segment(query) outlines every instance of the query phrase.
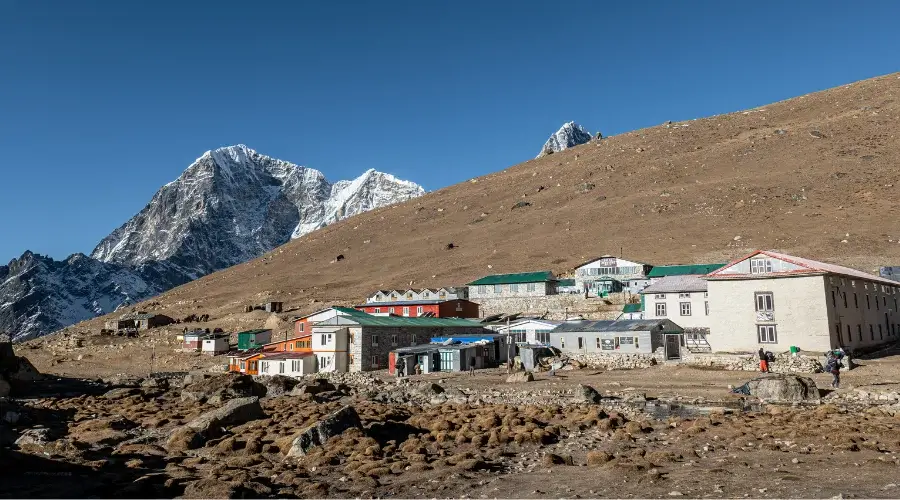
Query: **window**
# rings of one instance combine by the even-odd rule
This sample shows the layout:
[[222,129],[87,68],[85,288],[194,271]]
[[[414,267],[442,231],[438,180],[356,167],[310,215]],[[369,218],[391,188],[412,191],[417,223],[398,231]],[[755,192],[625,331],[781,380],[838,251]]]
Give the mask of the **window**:
[[704,292],[704,298],[708,298],[708,292]]
[[857,327],[858,341],[861,342],[862,342],[862,330],[861,325],[858,324]]
[[398,341],[397,336],[396,334],[392,335],[391,336],[391,344],[392,346],[396,346]]
[[601,340],[598,336],[595,340],[596,340],[596,347],[597,349],[601,349]]
[[262,362],[260,371],[263,373],[268,373],[269,369],[269,362]]
[[774,312],[774,306],[773,293],[769,292],[755,292],[756,308],[756,312]]
[[539,343],[545,344],[549,344],[550,342],[550,335],[549,331],[539,331],[537,332],[536,333],[536,338]]
[[444,299],[446,297],[446,293],[442,291],[439,294],[439,298],[442,299]]
[[428,298],[430,298],[430,292],[426,291],[423,293],[423,297],[427,299]]
[[665,294],[655,294],[654,297],[656,299],[665,299]]
[[560,348],[563,349],[565,348],[565,339],[564,337],[560,337]]
[[772,262],[768,259],[751,259],[750,264],[751,270],[751,274],[757,274],[772,273]]
[[578,337],[577,342],[578,340],[578,349],[580,350],[584,348],[584,344],[583,337]]
[[301,348],[302,343],[300,341],[296,341],[298,342],[295,342],[295,348]]
[[381,313],[381,309],[379,308],[374,308],[373,312],[376,313]]
[[396,301],[398,299],[398,295],[396,294],[392,294],[391,299],[392,301]]
[[854,306],[857,308],[859,308],[858,297],[857,293],[854,292],[853,294],[854,302]]
[[871,325],[869,325],[870,335],[871,340],[875,341],[874,340],[874,333],[873,326]]
[[402,311],[402,315],[405,316],[409,316],[409,311],[410,311],[409,307],[403,307]]
[[758,335],[758,343],[777,343],[776,325],[757,325]]
[[302,322],[302,321],[298,323],[298,331],[300,332],[304,332],[305,330],[305,322]]
[[869,294],[866,294],[866,298],[867,306],[868,309],[871,309],[870,297]]
[[848,307],[847,296],[846,292],[842,292],[843,305],[845,309],[846,308]]
[[417,309],[417,316],[421,316],[422,315],[424,311],[423,306],[418,306]]
[[484,285],[479,285],[477,290],[480,295],[483,295],[487,293],[487,287]]
[[879,339],[883,339],[883,332],[882,325],[879,324]]
[[690,316],[691,314],[691,303],[689,302],[681,302],[680,305],[680,315],[683,316]]
[[679,293],[679,298],[690,298],[691,294],[689,293]]
[[528,292],[535,292],[536,290],[536,284],[534,283],[528,283],[526,288]]
[[511,284],[510,287],[510,292],[513,293],[518,293],[518,284]]
[[633,341],[634,345],[635,350],[639,349],[639,337],[635,336]]
[[406,298],[409,300],[411,300],[413,298],[413,294],[410,292],[406,294]]
[[279,363],[279,373],[282,374],[285,372],[285,364],[283,361]]
[[833,307],[836,307],[836,294],[835,290],[831,290],[831,295]]
[[395,313],[395,309],[394,307],[390,307],[389,310],[389,314],[393,314]]
[[325,345],[327,344],[327,338],[326,334],[321,334],[320,339],[320,345],[324,346]]
[[240,361],[240,369],[242,370],[246,369],[246,362],[244,361]]
[[355,343],[355,334],[351,332],[350,331],[348,341],[351,345]]
[[495,284],[493,288],[493,293],[498,294],[502,293],[502,285],[498,284]]
[[659,317],[666,317],[666,304],[664,303],[657,303],[656,306],[656,316]]
[[292,370],[293,372],[297,372],[301,371],[302,367],[302,361],[300,360],[293,360],[292,363]]
[[705,306],[705,315],[708,316],[709,314],[709,304],[707,300],[704,304]]
[[379,364],[379,361],[378,356],[373,355],[371,361],[371,367],[376,368],[378,368]]
[[295,346],[291,343],[288,343],[288,350],[293,351],[294,347]]
[[852,341],[851,326],[848,324],[846,328],[847,332],[847,339],[848,343]]
[[882,300],[883,298],[882,305],[886,307],[886,296],[884,296],[883,295]]
[[372,346],[378,346],[378,336],[376,335],[372,335]]
[[875,300],[876,310],[880,310],[879,302],[877,297],[876,295]]

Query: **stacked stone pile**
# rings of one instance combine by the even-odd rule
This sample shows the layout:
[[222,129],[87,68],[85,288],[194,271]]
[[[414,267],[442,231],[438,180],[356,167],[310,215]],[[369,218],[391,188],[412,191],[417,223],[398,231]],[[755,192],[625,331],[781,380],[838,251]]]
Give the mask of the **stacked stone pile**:
[[[759,371],[759,360],[757,355],[743,355],[691,354],[684,357],[683,364],[711,367],[732,371]],[[774,362],[769,364],[770,371],[774,373],[817,373],[822,371],[822,366],[818,359],[803,355],[793,355],[789,352],[776,355]]]
[[619,369],[633,369],[646,368],[658,364],[661,360],[660,356],[654,354],[628,353],[630,354],[574,353],[569,353],[567,356],[569,360],[573,360],[588,368],[612,370]]

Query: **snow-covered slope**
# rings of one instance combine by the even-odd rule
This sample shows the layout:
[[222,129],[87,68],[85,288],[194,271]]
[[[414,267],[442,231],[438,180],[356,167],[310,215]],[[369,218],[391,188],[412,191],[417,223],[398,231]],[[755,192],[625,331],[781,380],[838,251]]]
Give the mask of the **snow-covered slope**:
[[63,261],[58,261],[26,251],[20,258],[12,260],[7,266],[0,266],[0,332],[9,332],[15,341],[23,340],[62,328],[71,324],[114,311],[119,307],[152,296],[172,286],[163,273],[141,267],[135,268],[100,262],[81,254],[76,254]]
[[540,158],[549,154],[559,152],[568,148],[587,143],[592,139],[591,134],[581,126],[572,121],[564,124],[558,131],[551,135],[536,158]]
[[371,170],[354,180],[329,183],[321,172],[262,155],[242,144],[207,152],[197,160],[175,181],[164,186],[141,212],[100,242],[91,255],[98,260],[132,265],[163,260],[176,266],[192,279],[253,258],[296,237],[355,214],[422,195],[424,191],[420,186]]
[[100,242],[89,257],[79,253],[63,261],[57,261],[28,252],[0,268],[0,332],[8,332],[17,340],[38,336],[95,316],[113,311],[121,305],[140,301],[196,278],[256,257],[296,237],[358,213],[423,195],[425,190],[416,184],[371,169],[352,181],[328,182],[321,172],[262,155],[242,144],[205,152],[174,181],[162,187],[142,210]]

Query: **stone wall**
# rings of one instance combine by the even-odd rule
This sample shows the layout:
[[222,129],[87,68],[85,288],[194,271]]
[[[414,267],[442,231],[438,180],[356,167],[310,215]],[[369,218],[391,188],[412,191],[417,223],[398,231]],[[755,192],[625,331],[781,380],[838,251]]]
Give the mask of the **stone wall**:
[[[758,355],[696,354],[684,351],[682,364],[736,371],[759,371],[759,360]],[[802,355],[793,356],[789,353],[781,353],[776,355],[774,362],[769,364],[769,371],[776,373],[816,373],[822,371],[822,366],[818,358]]]
[[541,316],[546,314],[545,319],[558,320],[564,320],[567,308],[569,317],[579,315],[589,319],[608,320],[616,319],[620,314],[625,301],[625,294],[611,294],[607,299],[597,298],[587,298],[579,294],[566,294],[540,297],[521,297],[476,299],[480,305],[482,317],[503,313],[519,313]]
[[664,357],[660,354],[641,353],[625,354],[580,353],[566,353],[565,356],[580,363],[585,366],[590,368],[611,370],[620,369],[630,369],[647,368],[662,362]]

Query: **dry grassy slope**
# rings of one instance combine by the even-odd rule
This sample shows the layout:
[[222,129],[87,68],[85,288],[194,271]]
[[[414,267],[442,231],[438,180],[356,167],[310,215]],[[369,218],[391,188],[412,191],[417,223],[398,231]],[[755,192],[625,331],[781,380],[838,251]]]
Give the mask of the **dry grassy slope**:
[[[180,317],[192,312],[206,312],[226,323],[242,324],[242,305],[274,295],[299,312],[335,302],[352,304],[376,288],[461,284],[486,274],[551,268],[560,274],[592,256],[609,253],[656,264],[721,261],[757,248],[767,248],[871,270],[881,264],[900,264],[900,225],[894,200],[900,190],[900,143],[900,77],[896,73],[742,112],[648,128],[591,143],[443,189],[403,204],[366,213],[295,240],[262,257],[182,286],[158,297],[161,310]],[[510,209],[518,201],[529,201],[532,206]],[[809,134],[816,129],[826,136],[819,139]],[[330,263],[340,253],[347,259]],[[582,193],[584,183],[595,185]],[[445,249],[451,241],[457,249]]]

